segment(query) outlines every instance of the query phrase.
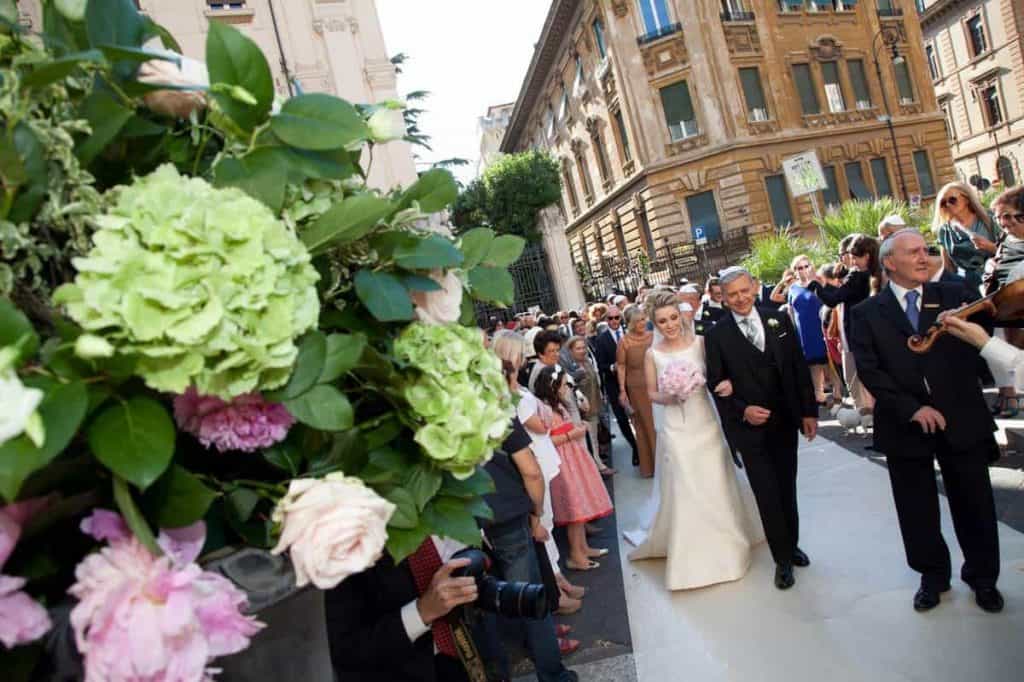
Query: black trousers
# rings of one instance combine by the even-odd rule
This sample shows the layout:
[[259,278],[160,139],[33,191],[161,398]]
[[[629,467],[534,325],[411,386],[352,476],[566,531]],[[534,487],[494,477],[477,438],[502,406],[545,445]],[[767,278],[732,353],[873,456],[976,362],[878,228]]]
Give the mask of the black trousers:
[[955,533],[965,558],[960,577],[974,589],[995,586],[1000,568],[997,520],[987,458],[989,447],[985,442],[972,452],[952,452],[941,439],[937,439],[938,446],[934,457],[889,457],[887,463],[900,527],[908,562],[911,568],[921,574],[922,585],[938,590],[946,589],[951,579],[951,562],[949,550],[941,533],[940,508],[934,461],[938,461],[952,516]]
[[620,403],[619,398],[620,387],[617,378],[613,373],[605,374],[604,386],[606,397],[614,414],[620,430],[623,436],[629,444],[634,454],[637,452],[637,445],[629,417],[624,408]]
[[790,565],[799,539],[799,521],[796,484],[798,463],[797,464],[798,432],[792,425],[770,423],[763,427],[766,431],[760,447],[749,447],[741,452],[748,478],[756,500],[768,543],[774,560],[779,564]]

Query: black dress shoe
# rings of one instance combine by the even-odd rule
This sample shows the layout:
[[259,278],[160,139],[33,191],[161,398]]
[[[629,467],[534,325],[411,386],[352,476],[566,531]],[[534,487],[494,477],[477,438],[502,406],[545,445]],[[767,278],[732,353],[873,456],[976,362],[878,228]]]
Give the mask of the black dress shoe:
[[792,565],[777,564],[774,580],[774,583],[777,588],[781,590],[785,590],[791,588],[795,583]]
[[[923,612],[928,611],[936,607],[940,603],[940,591],[926,586],[921,586],[915,595],[913,603],[914,609],[919,612]],[[945,587],[941,592],[948,591],[949,587]]]
[[987,587],[985,588],[980,588],[975,591],[975,599],[978,606],[987,612],[994,613],[1002,612],[1004,605],[1004,601],[1002,596],[996,587]]
[[801,567],[806,567],[810,565],[810,559],[799,547],[794,550],[792,562],[794,566]]
[[638,467],[640,463],[639,457],[638,453],[634,451],[634,452],[632,456],[632,464],[634,467]]

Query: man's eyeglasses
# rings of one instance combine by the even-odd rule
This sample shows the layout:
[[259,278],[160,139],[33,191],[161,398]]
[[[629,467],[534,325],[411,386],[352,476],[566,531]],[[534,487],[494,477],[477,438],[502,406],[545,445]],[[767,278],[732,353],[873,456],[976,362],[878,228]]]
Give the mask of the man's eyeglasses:
[[951,206],[955,206],[958,202],[959,198],[955,195],[953,195],[943,199],[940,203],[940,207]]
[[998,221],[1006,223],[1013,223],[1024,224],[1024,214],[1013,214],[1005,213],[998,216]]
[[609,320],[620,320],[621,318],[621,316],[616,315],[614,316],[607,316],[606,319]]

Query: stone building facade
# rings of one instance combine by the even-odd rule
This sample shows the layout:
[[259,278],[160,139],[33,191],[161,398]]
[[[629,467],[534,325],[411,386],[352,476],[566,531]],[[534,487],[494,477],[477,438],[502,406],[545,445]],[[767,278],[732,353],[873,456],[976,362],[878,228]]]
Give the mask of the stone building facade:
[[[390,62],[374,0],[136,0],[137,6],[174,35],[186,56],[203,61],[209,22],[218,21],[231,24],[256,42],[265,54],[272,72],[277,92],[286,95],[295,91],[295,82],[305,92],[328,92],[354,103],[372,103],[398,99],[395,65]],[[412,184],[417,176],[409,143],[395,140],[375,150],[369,181],[372,186],[384,189]],[[35,0],[21,0],[18,5],[28,25],[39,25],[39,3]]]
[[[791,197],[783,176],[782,161],[793,154],[815,150],[830,186],[815,197],[820,208],[856,196],[890,195],[927,201],[954,172],[943,119],[928,77],[921,32],[912,0],[553,0],[502,145],[502,151],[547,148],[561,161],[564,185],[560,221],[577,271],[609,258],[654,259],[658,253],[692,241],[692,227],[699,225],[712,246],[738,235],[753,235],[788,223],[812,235],[814,207],[810,196]],[[890,130],[885,104],[892,113]]]
[[501,143],[508,125],[515,103],[507,103],[488,107],[486,114],[478,119],[481,137],[478,162],[476,171],[478,176],[499,157]]
[[1007,186],[1024,183],[1024,2],[1020,0],[917,0],[930,78],[934,84],[939,106],[947,123],[957,175],[964,181],[981,178]]

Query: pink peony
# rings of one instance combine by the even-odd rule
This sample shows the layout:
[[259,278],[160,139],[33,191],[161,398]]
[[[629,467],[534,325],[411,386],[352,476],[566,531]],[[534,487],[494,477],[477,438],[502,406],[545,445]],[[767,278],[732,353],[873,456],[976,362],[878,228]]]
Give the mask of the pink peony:
[[98,541],[114,542],[127,539],[131,534],[126,523],[118,513],[100,508],[95,508],[90,516],[83,518],[80,524],[80,530]]
[[70,614],[78,649],[84,657],[86,682],[200,682],[214,673],[208,666],[213,659],[243,650],[263,625],[241,613],[246,604],[246,595],[223,576],[203,570],[193,562],[201,547],[205,529],[199,524],[160,535],[159,545],[177,550],[174,555],[154,556],[133,536],[114,541],[99,552],[88,555],[76,568],[76,582],[68,591],[80,600]]
[[193,386],[174,399],[174,414],[179,427],[195,436],[207,448],[212,446],[222,452],[236,450],[251,452],[268,447],[284,439],[295,420],[282,404],[266,402],[257,392],[236,397],[229,403],[213,396],[200,396]]
[[686,360],[678,360],[672,362],[665,370],[659,378],[659,383],[661,391],[677,397],[681,400],[685,400],[701,387],[705,386],[706,380],[700,368],[695,364]]
[[7,648],[34,641],[44,635],[52,626],[48,612],[21,589],[26,579],[0,575],[0,642]]

